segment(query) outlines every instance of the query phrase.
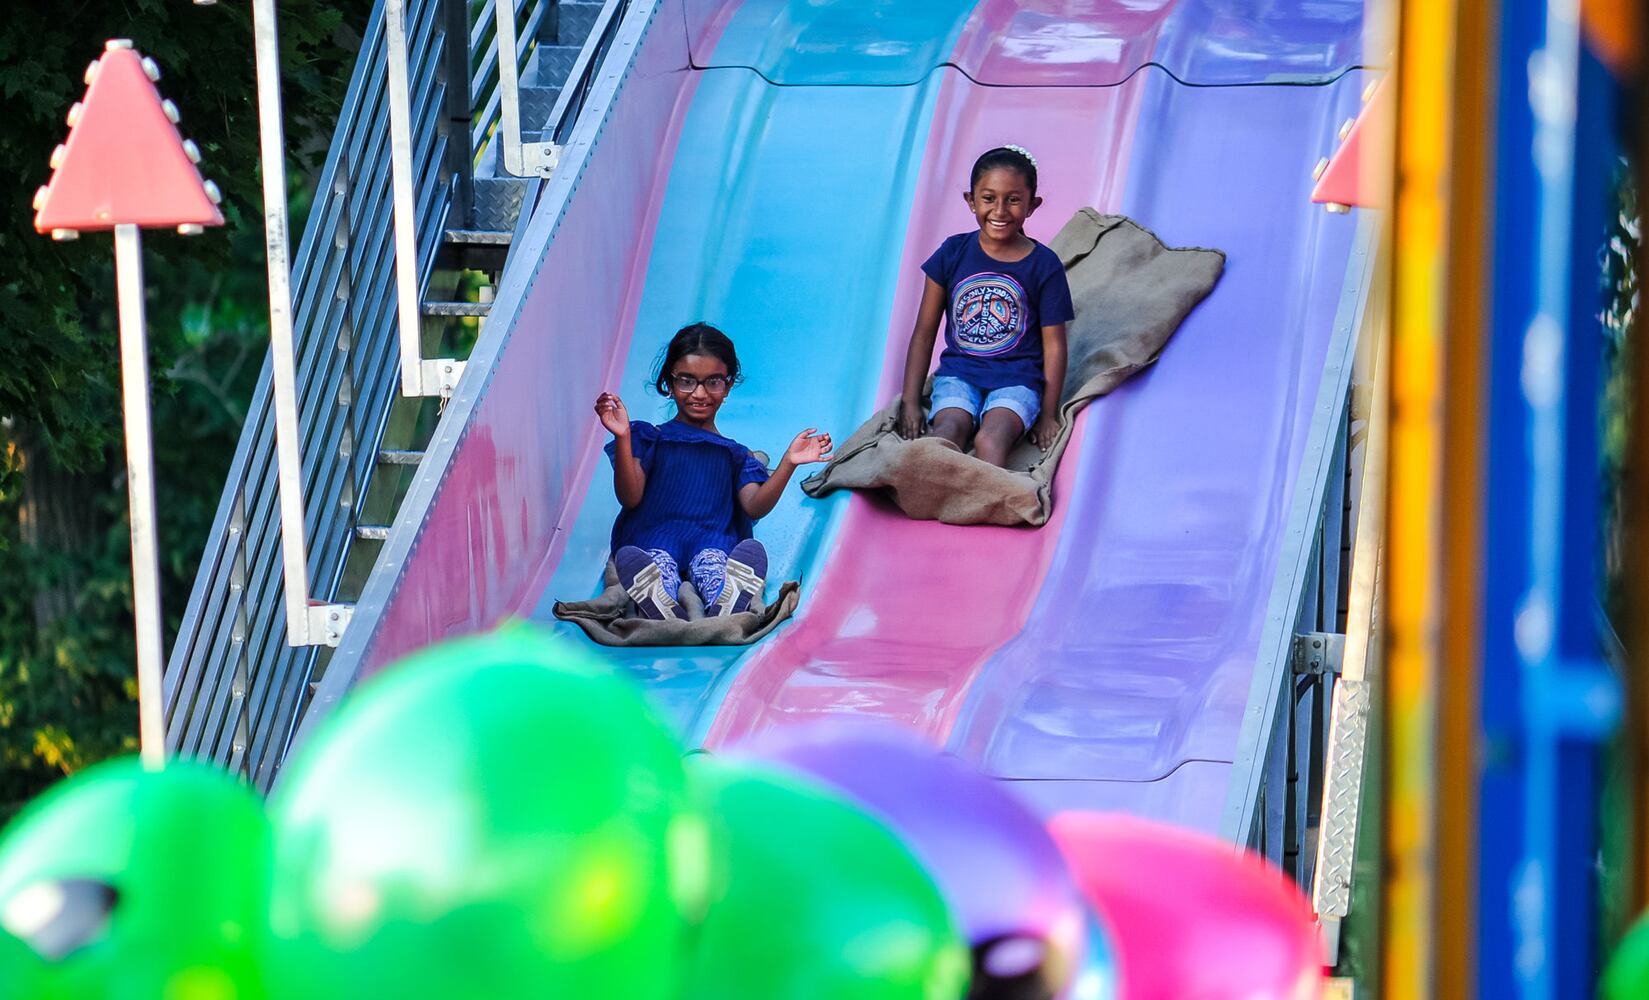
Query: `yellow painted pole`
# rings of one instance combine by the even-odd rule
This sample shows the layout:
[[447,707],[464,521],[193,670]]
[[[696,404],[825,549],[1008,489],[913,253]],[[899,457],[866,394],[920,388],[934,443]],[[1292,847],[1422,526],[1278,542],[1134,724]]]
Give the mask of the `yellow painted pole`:
[[1386,662],[1386,817],[1382,927],[1384,940],[1381,982],[1384,995],[1395,1000],[1419,1000],[1433,995],[1435,800],[1432,780],[1435,746],[1437,543],[1439,503],[1439,406],[1446,162],[1449,134],[1450,61],[1453,47],[1454,3],[1434,0],[1399,0],[1393,239],[1391,414]]
[[1439,997],[1477,996],[1478,884],[1481,644],[1485,512],[1488,330],[1487,305],[1492,248],[1499,0],[1473,0],[1457,6],[1450,82],[1444,264],[1439,270],[1443,320],[1440,478],[1439,591],[1435,605],[1441,620],[1436,646],[1435,859],[1433,890],[1434,987]]

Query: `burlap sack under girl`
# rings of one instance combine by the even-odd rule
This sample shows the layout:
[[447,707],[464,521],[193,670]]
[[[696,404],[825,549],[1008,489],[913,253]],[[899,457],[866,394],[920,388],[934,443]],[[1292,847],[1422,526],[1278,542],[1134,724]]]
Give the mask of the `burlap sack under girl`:
[[1076,316],[1067,326],[1068,369],[1061,397],[1059,435],[1046,453],[1025,438],[1010,454],[1007,468],[994,467],[933,436],[905,441],[895,431],[902,401],[897,397],[856,431],[824,469],[802,482],[803,491],[815,498],[843,488],[884,491],[908,516],[956,524],[1043,525],[1051,514],[1051,481],[1068,443],[1076,412],[1155,360],[1174,331],[1216,284],[1225,265],[1222,251],[1197,248],[1171,249],[1133,220],[1085,208],[1076,213],[1049,245],[1066,265]]

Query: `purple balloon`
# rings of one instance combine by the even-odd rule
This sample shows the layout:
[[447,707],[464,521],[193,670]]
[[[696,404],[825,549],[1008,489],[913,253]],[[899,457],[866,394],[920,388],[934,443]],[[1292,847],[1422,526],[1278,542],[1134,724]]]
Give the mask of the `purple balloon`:
[[1051,996],[1065,989],[1084,957],[1088,933],[1086,904],[1041,819],[1001,785],[953,756],[943,754],[899,726],[856,719],[839,719],[777,729],[735,749],[785,765],[840,791],[886,822],[926,867],[947,900],[980,960],[989,960],[981,948],[998,946],[1004,938],[1028,938],[1046,947],[1041,976]]

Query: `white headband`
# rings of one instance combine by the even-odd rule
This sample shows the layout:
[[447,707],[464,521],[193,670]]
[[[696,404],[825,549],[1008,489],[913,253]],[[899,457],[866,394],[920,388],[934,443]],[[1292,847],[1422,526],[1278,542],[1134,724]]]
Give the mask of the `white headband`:
[[1038,166],[1036,158],[1024,147],[1016,144],[1003,144],[1000,148],[1014,152],[1022,156],[1029,161],[1033,169]]

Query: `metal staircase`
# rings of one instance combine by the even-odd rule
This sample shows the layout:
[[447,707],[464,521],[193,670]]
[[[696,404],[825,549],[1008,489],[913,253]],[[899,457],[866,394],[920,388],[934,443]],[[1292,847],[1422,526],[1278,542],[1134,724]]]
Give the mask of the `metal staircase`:
[[[507,132],[548,149],[570,129],[626,1],[610,0],[503,0],[503,11],[514,13],[514,45],[500,53],[499,0],[381,0],[372,15],[291,273],[309,593],[345,611],[322,639],[335,646],[410,483],[491,305],[492,293],[534,205],[545,174],[512,177],[505,169]],[[267,790],[330,650],[325,646],[288,646],[284,611],[270,364],[266,360],[164,678],[168,753],[216,761]],[[437,372],[428,396],[402,395],[402,330],[396,272],[394,170],[411,171],[410,241],[418,309],[412,336]],[[391,16],[401,17],[410,141],[396,165],[391,78]],[[519,108],[519,123],[503,119]]]

